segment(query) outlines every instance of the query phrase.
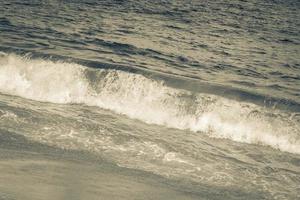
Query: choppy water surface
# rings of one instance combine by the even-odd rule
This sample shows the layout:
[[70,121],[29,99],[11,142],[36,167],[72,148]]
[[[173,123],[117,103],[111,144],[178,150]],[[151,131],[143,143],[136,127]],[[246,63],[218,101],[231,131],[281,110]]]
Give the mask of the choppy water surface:
[[[69,171],[69,167],[59,168],[66,162],[77,170],[79,166],[91,172],[81,175],[81,188],[89,188],[91,183],[98,192],[85,192],[79,199],[95,199],[103,197],[120,199],[129,198],[131,193],[145,195],[133,197],[139,199],[155,198],[162,199],[300,199],[300,4],[297,0],[279,1],[181,1],[177,0],[157,1],[54,1],[4,1],[0,0],[0,139],[2,171],[0,185],[0,199],[19,199],[22,193],[27,199],[34,198],[51,199],[48,193],[30,190],[21,191],[22,180],[34,181],[38,177],[36,168],[45,170],[41,178],[54,177],[55,182],[69,178],[56,179],[52,172],[58,169]],[[110,166],[97,169],[97,165],[86,168],[84,158],[87,154]],[[58,159],[59,151],[69,151],[76,155],[76,165]],[[50,183],[43,179],[40,183],[45,184],[45,188],[52,188],[52,194],[62,193],[60,184]],[[81,190],[72,184],[63,199],[74,199],[71,194]],[[40,153],[41,147],[49,157],[28,156],[26,151]],[[144,181],[139,182],[140,187],[123,190],[139,178]],[[108,186],[98,180],[107,178],[105,174],[109,174],[112,182]],[[22,172],[24,165],[31,170],[32,176]],[[111,197],[107,192],[108,188],[116,188]],[[8,165],[21,172],[17,176]],[[162,185],[168,189],[158,189],[152,185]],[[145,187],[149,193],[156,191],[156,196],[147,195]],[[16,154],[23,154],[22,162]],[[42,187],[37,183],[35,188]]]

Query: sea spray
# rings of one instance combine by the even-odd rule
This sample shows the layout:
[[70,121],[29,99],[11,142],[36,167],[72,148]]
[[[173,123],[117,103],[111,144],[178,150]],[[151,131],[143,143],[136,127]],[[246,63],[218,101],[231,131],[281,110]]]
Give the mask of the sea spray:
[[6,54],[2,53],[0,57],[0,92],[11,95],[15,95],[34,100],[56,103],[76,103],[108,109],[120,114],[152,124],[162,125],[167,127],[193,131],[208,135],[212,137],[230,139],[239,142],[267,145],[280,150],[300,154],[300,140],[298,135],[300,131],[300,126],[294,114],[280,110],[262,107],[251,103],[238,101],[211,94],[195,93],[186,90],[168,87],[161,81],[153,80],[141,75],[118,70],[96,69],[88,68],[78,64],[24,57],[13,54]]

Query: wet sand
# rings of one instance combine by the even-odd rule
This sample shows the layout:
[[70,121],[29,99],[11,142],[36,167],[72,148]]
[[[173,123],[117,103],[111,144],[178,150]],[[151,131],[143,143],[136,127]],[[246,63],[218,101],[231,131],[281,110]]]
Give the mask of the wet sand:
[[30,200],[39,199],[43,200],[54,199],[58,200],[63,199],[77,200],[82,199],[185,199],[199,199],[199,196],[184,191],[180,191],[175,187],[168,184],[165,179],[158,176],[139,171],[122,168],[106,162],[92,155],[89,155],[83,152],[66,151],[52,147],[32,142],[27,140],[21,136],[10,133],[0,133],[0,196],[0,200],[11,200],[15,199]]

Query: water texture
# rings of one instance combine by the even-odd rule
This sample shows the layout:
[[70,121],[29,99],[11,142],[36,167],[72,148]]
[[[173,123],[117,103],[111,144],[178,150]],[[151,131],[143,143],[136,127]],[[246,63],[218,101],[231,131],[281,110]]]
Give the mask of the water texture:
[[[0,199],[52,199],[74,199],[73,193],[79,199],[128,199],[132,197],[138,199],[152,199],[150,193],[156,193],[155,199],[300,199],[300,2],[295,0],[277,1],[236,0],[232,1],[191,1],[167,0],[161,1],[131,0],[78,1],[74,0],[28,1],[13,0],[9,1],[0,1],[0,170]],[[51,188],[51,194],[30,188],[24,191],[22,181],[30,181],[35,188]],[[83,172],[76,180],[70,180],[80,168]],[[100,180],[112,177],[109,185]],[[57,172],[66,173],[72,175],[60,176]],[[113,188],[117,189],[110,196],[108,192]],[[66,187],[60,182],[67,181]]]

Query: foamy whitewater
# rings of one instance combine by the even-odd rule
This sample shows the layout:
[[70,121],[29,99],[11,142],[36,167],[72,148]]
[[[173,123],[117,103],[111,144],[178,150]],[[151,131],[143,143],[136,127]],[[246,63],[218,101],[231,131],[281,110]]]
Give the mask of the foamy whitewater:
[[257,106],[251,103],[235,101],[214,95],[193,93],[184,90],[167,87],[163,81],[155,81],[138,74],[133,74],[116,70],[90,69],[74,63],[52,62],[48,60],[34,59],[12,55],[2,54],[0,62],[1,66],[0,73],[0,91],[5,94],[15,95],[34,100],[58,103],[70,103],[85,104],[91,106],[98,106],[104,109],[109,109],[117,113],[152,124],[164,125],[172,128],[187,129],[214,137],[231,139],[235,141],[257,144],[268,145],[274,148],[293,153],[300,153],[300,139],[298,134],[300,130],[299,118],[296,113],[289,113],[279,110]]
[[282,1],[235,0],[231,1],[181,1],[177,0],[157,1],[70,0],[66,1],[0,1],[0,200],[23,199],[208,199],[300,199],[300,48],[300,29],[299,2],[294,0]]

